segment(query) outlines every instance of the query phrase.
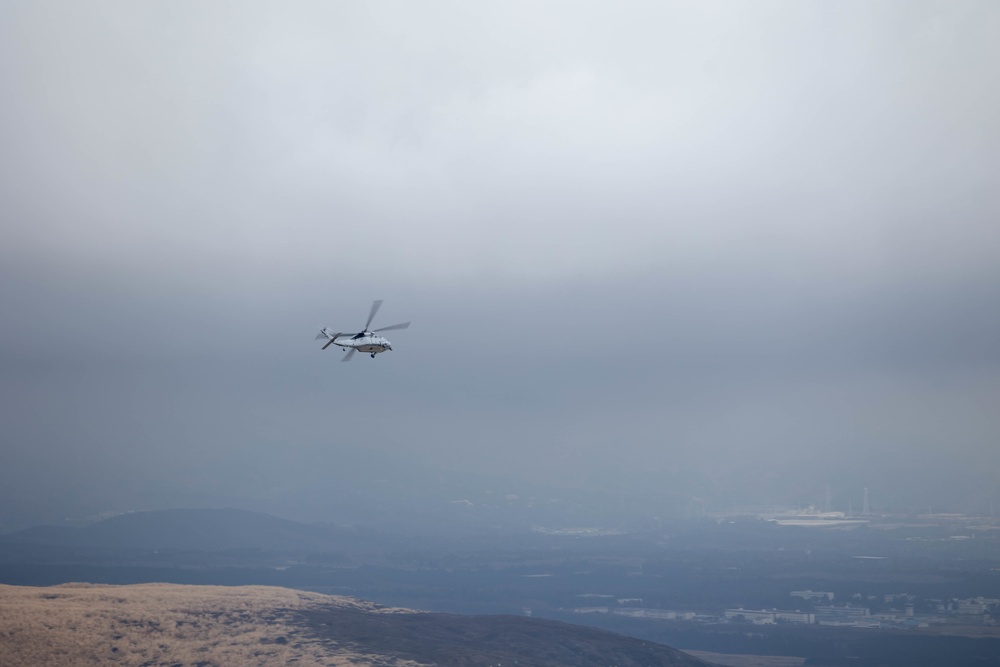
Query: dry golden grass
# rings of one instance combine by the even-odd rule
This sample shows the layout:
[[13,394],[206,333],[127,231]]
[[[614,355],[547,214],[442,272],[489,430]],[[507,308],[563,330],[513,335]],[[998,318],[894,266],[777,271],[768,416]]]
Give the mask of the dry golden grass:
[[[352,599],[264,586],[231,587],[154,584],[124,586],[69,584],[45,588],[0,585],[0,666],[11,667],[110,665],[134,666],[199,667],[295,665],[299,667],[385,665],[386,661],[378,656],[360,654],[313,636],[291,622],[291,611],[333,605],[370,612],[397,613],[404,610],[380,609],[373,604]],[[394,661],[399,667],[418,663]]]

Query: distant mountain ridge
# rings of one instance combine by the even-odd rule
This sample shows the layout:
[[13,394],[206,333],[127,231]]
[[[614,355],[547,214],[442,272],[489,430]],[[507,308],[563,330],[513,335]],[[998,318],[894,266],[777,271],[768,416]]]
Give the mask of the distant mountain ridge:
[[150,550],[161,549],[212,551],[236,549],[286,550],[343,550],[357,547],[367,540],[358,531],[318,524],[305,524],[257,512],[229,508],[225,509],[178,509],[134,512],[118,515],[85,527],[41,526],[25,529],[0,537],[1,542],[83,548],[138,549]]

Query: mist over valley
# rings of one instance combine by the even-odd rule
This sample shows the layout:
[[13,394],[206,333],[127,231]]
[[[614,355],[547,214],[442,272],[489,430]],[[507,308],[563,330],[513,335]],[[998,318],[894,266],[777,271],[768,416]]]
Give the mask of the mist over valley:
[[[688,649],[716,664],[935,665],[996,663],[1000,605],[996,511],[1000,508],[1000,232],[999,9],[988,1],[795,2],[449,3],[136,4],[110,3],[6,3],[0,15],[0,226],[0,584],[35,588],[68,584],[272,586],[442,614],[481,614],[494,620],[463,619],[463,638],[488,644],[489,623],[542,646],[549,630],[584,650],[595,636],[551,621],[620,633],[592,655],[597,665],[633,642]],[[359,333],[376,299],[384,302],[371,329],[397,322],[384,353],[352,355],[313,337],[322,330]],[[401,662],[450,664],[425,644],[393,655]],[[511,657],[472,651],[469,664]]]

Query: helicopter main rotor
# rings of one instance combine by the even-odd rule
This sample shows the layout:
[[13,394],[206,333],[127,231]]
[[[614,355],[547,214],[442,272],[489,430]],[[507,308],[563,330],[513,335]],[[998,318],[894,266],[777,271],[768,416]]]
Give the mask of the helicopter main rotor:
[[382,304],[384,300],[375,300],[372,305],[370,313],[364,328],[361,332],[350,334],[343,334],[354,337],[360,337],[366,334],[376,333],[384,331],[405,329],[409,327],[411,322],[406,322],[379,328],[374,330],[369,330],[370,325]]

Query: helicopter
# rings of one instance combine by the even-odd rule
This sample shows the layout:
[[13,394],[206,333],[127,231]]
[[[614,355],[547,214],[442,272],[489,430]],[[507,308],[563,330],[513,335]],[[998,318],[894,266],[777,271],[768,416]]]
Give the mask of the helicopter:
[[363,330],[358,333],[334,333],[326,327],[321,328],[320,333],[316,335],[316,340],[327,339],[326,343],[321,349],[326,350],[332,343],[348,349],[347,353],[340,361],[344,362],[349,361],[358,350],[369,354],[374,359],[377,354],[393,349],[390,342],[377,333],[383,331],[405,329],[409,327],[410,322],[401,323],[373,330],[367,329],[384,301],[374,300],[368,319]]

